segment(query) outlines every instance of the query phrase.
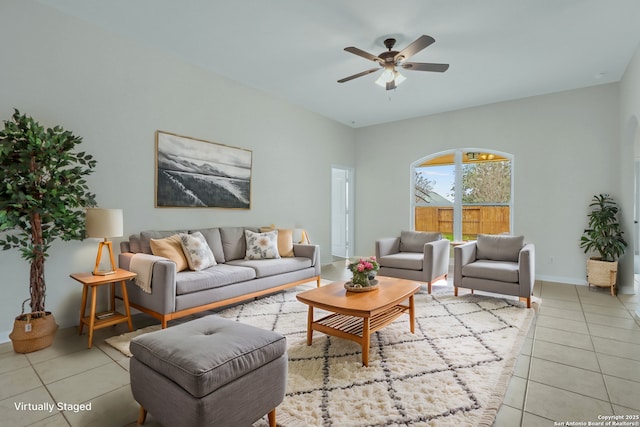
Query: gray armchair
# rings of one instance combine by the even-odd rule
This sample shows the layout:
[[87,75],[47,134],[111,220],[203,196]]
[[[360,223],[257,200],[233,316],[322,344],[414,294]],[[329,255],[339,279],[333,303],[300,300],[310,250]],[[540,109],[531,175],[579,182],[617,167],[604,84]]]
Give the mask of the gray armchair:
[[535,280],[535,246],[531,243],[524,243],[524,236],[486,235],[477,235],[479,239],[454,247],[454,292],[457,297],[459,287],[515,296],[526,300],[527,308],[531,308],[531,297]]
[[402,231],[400,237],[377,239],[375,251],[380,268],[378,275],[413,280],[427,283],[429,294],[432,290],[432,283],[441,279],[446,279],[448,275],[450,246],[448,239],[443,239],[441,234],[436,232],[420,232]]

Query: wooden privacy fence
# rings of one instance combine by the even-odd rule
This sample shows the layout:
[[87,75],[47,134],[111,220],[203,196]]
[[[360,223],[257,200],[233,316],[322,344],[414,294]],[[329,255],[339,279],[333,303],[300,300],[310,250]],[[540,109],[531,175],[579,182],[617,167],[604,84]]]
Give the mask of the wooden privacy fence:
[[[462,208],[462,228],[464,237],[480,234],[491,234],[508,233],[510,230],[510,210],[509,206],[469,205]],[[415,208],[415,231],[436,231],[446,234],[453,234],[453,207],[442,207],[420,206]]]

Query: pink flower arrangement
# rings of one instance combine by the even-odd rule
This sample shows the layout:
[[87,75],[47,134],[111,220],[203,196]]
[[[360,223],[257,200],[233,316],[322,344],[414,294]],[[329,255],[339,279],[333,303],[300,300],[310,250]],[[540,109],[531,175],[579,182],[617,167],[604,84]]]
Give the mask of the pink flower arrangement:
[[372,256],[368,258],[362,258],[356,262],[351,263],[348,268],[354,273],[363,273],[372,271],[376,271],[379,269],[379,265],[375,256]]

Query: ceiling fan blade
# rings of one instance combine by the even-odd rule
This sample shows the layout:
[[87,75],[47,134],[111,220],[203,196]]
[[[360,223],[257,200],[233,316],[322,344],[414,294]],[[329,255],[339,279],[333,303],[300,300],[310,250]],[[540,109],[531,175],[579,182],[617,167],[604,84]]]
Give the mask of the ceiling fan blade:
[[444,72],[449,68],[449,64],[426,63],[406,62],[400,65],[405,69],[410,70],[423,71],[440,72]]
[[434,38],[426,35],[422,35],[417,39],[401,51],[396,55],[396,61],[401,57],[406,60],[407,59],[430,45],[435,42]]
[[339,80],[338,79],[338,83],[343,83],[351,80],[380,70],[380,68],[373,68],[368,70],[352,75]]
[[362,57],[369,60],[380,63],[385,61],[380,58],[379,57],[364,51],[358,48],[354,47],[346,47],[344,50],[346,51]]

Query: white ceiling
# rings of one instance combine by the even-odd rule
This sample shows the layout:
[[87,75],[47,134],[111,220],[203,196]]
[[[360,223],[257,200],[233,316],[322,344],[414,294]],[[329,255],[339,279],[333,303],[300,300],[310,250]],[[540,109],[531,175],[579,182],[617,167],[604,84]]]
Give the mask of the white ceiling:
[[[312,0],[37,0],[41,3],[100,26],[143,45],[163,51],[245,85],[271,94],[350,126],[359,127],[508,100],[619,81],[640,42],[640,0],[632,0]],[[346,46],[354,46],[377,55],[385,50],[381,40],[391,35],[398,39],[395,49],[400,50],[423,34],[434,37],[436,42],[410,59],[416,62],[450,63],[450,69],[444,73],[401,71],[408,79],[394,91],[387,91],[374,84],[379,72],[341,84],[338,79],[375,67],[374,63],[344,51]]]

